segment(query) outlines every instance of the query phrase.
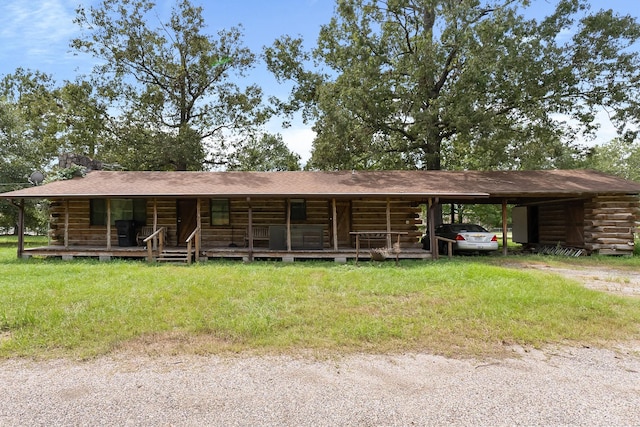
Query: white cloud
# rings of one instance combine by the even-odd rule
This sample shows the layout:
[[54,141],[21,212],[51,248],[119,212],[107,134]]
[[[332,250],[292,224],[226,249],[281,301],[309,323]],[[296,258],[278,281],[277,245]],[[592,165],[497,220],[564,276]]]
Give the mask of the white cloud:
[[310,128],[293,128],[282,129],[278,131],[282,136],[284,141],[290,150],[300,155],[303,164],[307,163],[311,155],[312,144],[317,134]]
[[79,29],[73,22],[77,1],[69,0],[33,0],[28,2],[18,1],[7,2],[0,5],[0,40],[2,47],[0,54],[6,66],[7,62],[18,64],[15,66],[29,66],[33,63],[43,63],[61,60],[66,54],[69,49],[68,42]]

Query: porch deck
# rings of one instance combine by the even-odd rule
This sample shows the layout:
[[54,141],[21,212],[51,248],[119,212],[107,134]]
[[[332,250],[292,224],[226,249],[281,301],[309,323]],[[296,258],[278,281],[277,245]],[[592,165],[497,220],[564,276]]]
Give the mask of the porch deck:
[[[258,247],[251,251],[245,247],[201,247],[199,261],[205,261],[212,259],[233,259],[245,261],[267,259],[286,261],[292,261],[306,259],[331,260],[338,262],[344,262],[357,259],[365,260],[372,259],[369,249],[360,249],[359,253],[354,249],[341,249],[337,251],[328,249],[322,250],[274,250]],[[113,247],[109,249],[105,246],[71,246],[67,247],[54,245],[29,248],[24,248],[23,257],[59,257],[63,259],[70,260],[76,257],[95,258],[105,261],[115,258],[129,258],[146,259],[148,254],[144,247]],[[403,249],[397,256],[401,259],[410,259],[427,260],[432,259],[432,252],[416,248]],[[165,247],[166,251],[185,249],[184,247]],[[395,254],[391,258],[395,258]]]

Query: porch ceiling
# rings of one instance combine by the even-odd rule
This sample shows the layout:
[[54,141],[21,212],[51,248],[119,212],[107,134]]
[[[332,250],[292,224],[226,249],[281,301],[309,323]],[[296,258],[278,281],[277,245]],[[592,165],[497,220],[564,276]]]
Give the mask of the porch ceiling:
[[588,170],[550,170],[546,171],[415,171],[267,172],[133,172],[93,171],[82,177],[0,194],[0,198],[12,199],[33,198],[133,198],[246,197],[403,197],[420,198],[437,197],[450,200],[466,200],[475,199],[488,201],[503,198],[514,198],[581,197],[596,194],[640,194],[640,184],[602,173]]

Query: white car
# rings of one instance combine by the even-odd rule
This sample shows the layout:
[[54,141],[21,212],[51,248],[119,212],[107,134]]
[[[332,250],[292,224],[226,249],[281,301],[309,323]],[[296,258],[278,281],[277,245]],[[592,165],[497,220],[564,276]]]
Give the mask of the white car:
[[[490,232],[481,226],[476,224],[462,224],[455,223],[451,224],[442,224],[435,228],[435,235],[457,241],[453,246],[453,252],[479,252],[484,253],[498,250],[499,246],[496,234]],[[445,254],[448,246],[447,242],[439,241],[439,252]]]

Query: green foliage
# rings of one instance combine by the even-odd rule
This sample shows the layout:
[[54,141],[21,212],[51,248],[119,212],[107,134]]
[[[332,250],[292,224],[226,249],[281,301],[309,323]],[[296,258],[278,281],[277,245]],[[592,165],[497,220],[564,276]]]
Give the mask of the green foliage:
[[[53,83],[49,76],[20,69],[13,74],[4,76],[0,82],[0,191],[4,192],[23,188],[30,185],[28,178],[34,171],[42,171],[55,154],[56,136],[60,128],[56,110],[55,96],[53,94]],[[40,203],[29,201],[25,203],[25,226],[32,230],[41,230],[46,223],[46,217]],[[18,209],[6,201],[0,201],[0,227],[10,229],[16,227],[18,220]]]
[[284,142],[281,135],[262,134],[260,137],[251,137],[248,142],[243,145],[232,154],[230,158],[228,170],[259,171],[291,171],[300,170],[300,157],[298,154],[291,152]]
[[[446,218],[445,222],[470,223],[474,223],[479,224],[488,229],[497,228],[501,228],[502,224],[502,206],[493,204],[453,204],[453,216],[452,213],[452,205],[447,204],[442,206],[442,216]],[[507,205],[507,218],[511,218],[511,211],[512,205]]]
[[72,42],[73,48],[101,59],[101,64],[95,67],[92,84],[98,88],[99,95],[120,114],[110,121],[111,137],[105,142],[105,160],[133,169],[201,170],[208,164],[214,163],[225,152],[228,138],[244,134],[265,121],[268,112],[261,106],[262,92],[258,86],[251,85],[243,89],[233,82],[232,75],[241,76],[255,63],[255,56],[241,43],[242,33],[240,28],[221,29],[215,37],[203,33],[202,8],[195,6],[188,0],[179,0],[171,10],[170,17],[156,28],[151,25],[160,20],[154,3],[148,0],[102,0],[96,7],[78,8],[76,21],[86,32]]
[[634,180],[640,182],[640,142],[637,141],[629,142],[619,138],[613,140],[608,143],[596,146],[592,148],[586,161],[586,167],[595,169],[627,179]]
[[74,165],[67,168],[55,168],[50,172],[47,175],[43,183],[47,183],[56,181],[67,180],[71,179],[75,177],[82,177],[86,175],[86,168],[82,166]]
[[[603,106],[613,112],[612,120],[620,132],[634,138],[632,130],[638,123],[640,60],[637,52],[630,48],[640,38],[640,26],[633,17],[616,15],[610,10],[591,13],[586,0],[559,0],[552,15],[539,20],[525,18],[523,12],[530,2],[523,0],[484,1],[382,0],[339,0],[332,21],[321,28],[317,46],[309,52],[303,51],[302,40],[284,36],[264,52],[268,66],[278,79],[294,81],[289,101],[278,104],[286,112],[302,109],[304,117],[315,122],[316,138],[311,164],[319,169],[365,168],[488,169],[575,167],[584,155],[584,149],[573,142],[578,134],[591,135],[595,129],[594,115]],[[319,66],[307,69],[312,59]]]

